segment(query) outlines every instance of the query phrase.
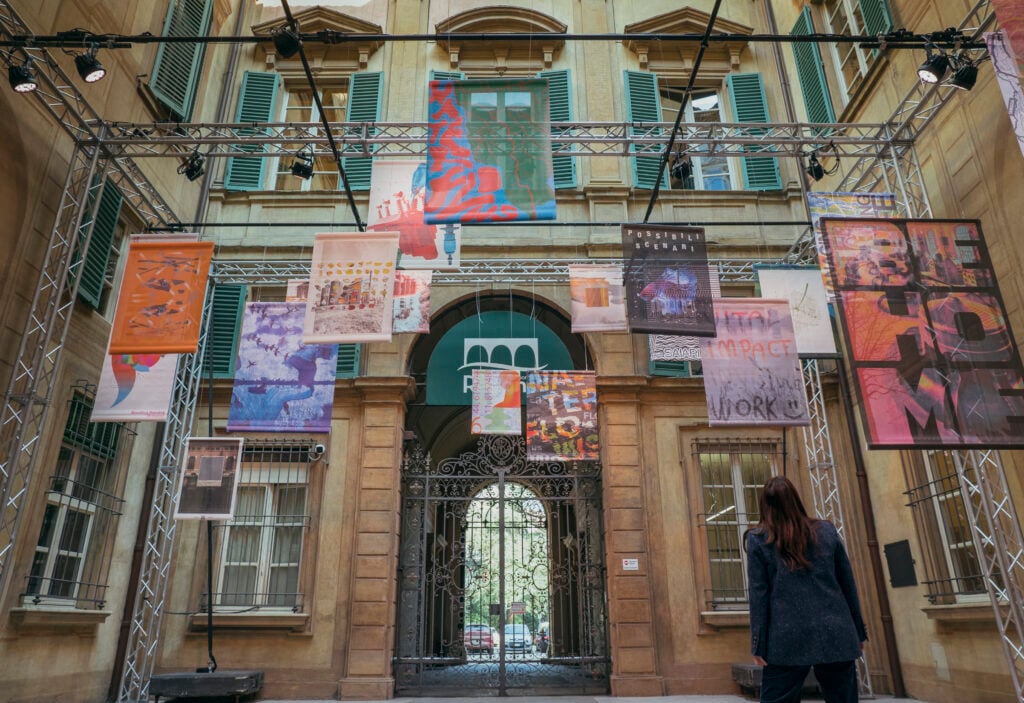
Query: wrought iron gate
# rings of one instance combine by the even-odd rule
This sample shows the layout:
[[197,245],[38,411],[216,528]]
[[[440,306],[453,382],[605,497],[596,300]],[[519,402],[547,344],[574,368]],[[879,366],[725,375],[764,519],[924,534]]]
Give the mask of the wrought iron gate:
[[588,462],[527,462],[523,437],[483,436],[474,449],[434,465],[417,444],[407,449],[403,462],[403,501],[395,669],[397,695],[469,696],[603,694],[608,692],[609,666],[601,511],[600,464]]

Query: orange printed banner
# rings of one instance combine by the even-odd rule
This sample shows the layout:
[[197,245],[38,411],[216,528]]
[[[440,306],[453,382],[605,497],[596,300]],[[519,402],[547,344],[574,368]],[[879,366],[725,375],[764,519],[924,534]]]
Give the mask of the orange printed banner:
[[525,377],[527,428],[527,459],[531,461],[596,461],[600,459],[597,420],[597,403],[596,374],[592,371],[530,371]]
[[131,241],[113,324],[108,354],[175,353],[193,353],[197,351],[202,323],[202,311],[214,246],[212,242],[190,242]]

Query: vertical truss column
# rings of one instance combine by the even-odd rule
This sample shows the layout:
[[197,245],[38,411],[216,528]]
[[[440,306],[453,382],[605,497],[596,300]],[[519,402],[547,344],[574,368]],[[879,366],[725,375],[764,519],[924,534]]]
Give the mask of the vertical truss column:
[[2,416],[0,420],[0,447],[3,452],[0,468],[0,594],[4,593],[10,581],[17,535],[21,519],[21,507],[29,486],[40,449],[40,436],[53,397],[53,383],[71,318],[79,279],[78,273],[87,254],[95,218],[105,180],[102,175],[109,164],[100,160],[98,148],[76,148],[72,155],[57,215],[40,269],[30,309],[3,401]]
[[985,584],[990,597],[1017,701],[1024,700],[1024,539],[998,452],[994,450],[974,450],[953,453],[962,495]]
[[117,701],[148,702],[149,685],[155,663],[172,557],[176,526],[174,515],[177,504],[177,477],[186,440],[191,433],[201,378],[202,359],[209,334],[213,293],[212,278],[204,303],[204,330],[196,353],[180,355],[160,454],[131,622],[129,627],[125,657]]

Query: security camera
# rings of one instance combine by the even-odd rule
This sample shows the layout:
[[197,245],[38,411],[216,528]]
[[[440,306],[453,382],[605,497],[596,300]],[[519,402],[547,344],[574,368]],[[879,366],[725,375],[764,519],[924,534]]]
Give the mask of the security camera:
[[311,447],[309,451],[309,455],[311,460],[318,460],[323,457],[326,450],[325,445],[318,443]]

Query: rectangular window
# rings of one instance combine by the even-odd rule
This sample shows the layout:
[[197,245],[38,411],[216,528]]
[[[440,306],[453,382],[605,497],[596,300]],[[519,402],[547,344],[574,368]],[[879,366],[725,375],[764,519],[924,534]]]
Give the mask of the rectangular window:
[[310,525],[308,506],[312,442],[290,443],[246,441],[244,450],[234,519],[216,526],[221,532],[218,589],[214,596],[214,607],[224,612],[240,609],[274,609],[300,612],[304,606],[301,585],[301,572],[304,539]]
[[[670,162],[669,176],[671,189],[734,190],[734,179],[729,158],[722,156],[699,156],[708,151],[708,146],[696,146],[689,149],[688,156]],[[684,112],[683,123],[718,123],[724,121],[722,111],[722,100],[717,90],[708,88],[696,88],[691,93]],[[675,85],[665,82],[659,88],[662,117],[663,122],[675,123],[685,91],[685,85]]]
[[[986,595],[984,579],[974,543],[956,469],[957,457],[952,452],[941,450],[928,450],[920,452],[907,451],[903,453],[903,463],[909,489],[907,493],[913,513],[923,559],[924,579],[930,601],[939,605],[978,600]],[[965,466],[964,471],[970,477],[973,473],[973,467]]]
[[742,540],[744,532],[759,521],[759,502],[763,486],[770,477],[778,473],[779,451],[777,444],[769,440],[699,440],[694,443],[695,462],[700,471],[702,510],[699,520],[707,539],[710,586],[706,595],[707,606],[712,609],[741,609],[747,606],[746,563]]
[[[326,152],[313,156],[313,175],[311,179],[298,178],[290,173],[294,159],[279,159],[276,171],[275,189],[281,191],[336,191],[341,187],[339,172],[332,155]],[[295,87],[288,90],[282,110],[281,121],[292,123],[310,124],[309,132],[313,135],[321,135],[321,111],[317,108],[311,89]],[[328,121],[333,123],[345,121],[348,99],[348,88],[347,84],[324,87],[320,95],[323,111]],[[303,144],[284,145],[283,149],[296,153],[303,149]]]
[[[887,0],[825,0],[822,7],[826,33],[842,35],[874,35],[891,31],[893,24]],[[836,43],[829,45],[845,106],[858,90],[869,70],[880,54],[877,50],[862,48],[853,43]]]
[[43,517],[23,601],[27,604],[86,609],[103,609],[106,602],[107,579],[114,537],[124,501],[119,495],[118,446],[123,433],[118,423],[90,423],[93,390],[83,384],[75,389],[56,465],[50,478]]

